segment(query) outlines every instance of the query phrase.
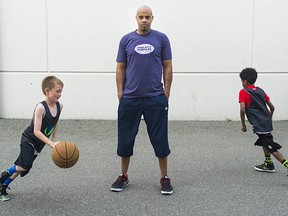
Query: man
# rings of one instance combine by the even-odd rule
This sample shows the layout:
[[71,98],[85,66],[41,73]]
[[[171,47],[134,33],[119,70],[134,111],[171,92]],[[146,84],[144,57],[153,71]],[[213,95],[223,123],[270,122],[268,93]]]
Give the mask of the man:
[[[167,174],[167,158],[170,153],[168,142],[168,102],[172,80],[172,57],[170,43],[168,37],[162,33],[151,29],[151,24],[154,18],[151,7],[146,6],[142,6],[137,10],[136,17],[138,25],[137,30],[125,35],[120,41],[117,58],[116,76],[117,90],[119,102],[118,113],[118,144],[117,153],[121,158],[121,174],[111,187],[111,191],[120,191],[129,184],[128,175],[128,170],[130,158],[133,154],[133,148],[142,114],[144,118],[151,143],[154,149],[155,154],[159,159],[159,163],[161,175],[161,194],[173,194],[173,189]],[[162,77],[164,82],[164,87],[162,81]]]

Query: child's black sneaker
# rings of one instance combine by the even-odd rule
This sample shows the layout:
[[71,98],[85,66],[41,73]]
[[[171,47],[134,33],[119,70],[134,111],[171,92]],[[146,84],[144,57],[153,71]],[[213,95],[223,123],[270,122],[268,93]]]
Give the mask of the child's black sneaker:
[[121,192],[122,191],[124,187],[128,186],[129,183],[128,176],[127,176],[123,174],[122,173],[112,185],[111,187],[111,191],[117,192]]
[[5,186],[4,184],[2,188],[1,187],[0,197],[0,201],[6,201],[10,200],[11,197],[9,195],[6,190],[7,188],[6,184]]
[[258,165],[254,167],[256,171],[264,172],[268,172],[272,173],[275,172],[275,167],[273,163],[270,163],[268,164],[264,162],[262,165]]
[[170,179],[166,176],[164,176],[164,177],[160,179],[161,191],[162,194],[167,195],[171,195],[173,192],[173,190]]

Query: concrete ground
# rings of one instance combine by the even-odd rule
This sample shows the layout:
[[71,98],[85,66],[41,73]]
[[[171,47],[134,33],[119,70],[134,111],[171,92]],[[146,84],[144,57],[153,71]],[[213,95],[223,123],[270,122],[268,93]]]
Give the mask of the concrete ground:
[[[160,175],[157,158],[155,156],[147,135],[145,123],[141,122],[135,145],[135,152],[132,158],[129,173],[130,185],[120,193],[110,192],[110,187],[120,173],[120,159],[116,154],[117,132],[117,121],[85,120],[60,120],[59,140],[69,140],[75,142],[79,148],[80,154],[79,162],[73,167],[68,169],[61,169],[55,166],[51,159],[51,148],[45,147],[40,155],[36,160],[30,174],[23,178],[18,177],[11,185],[11,191],[8,191],[12,198],[7,202],[0,202],[0,215],[92,215],[106,216],[123,215],[155,216],[160,215],[170,216],[181,215],[205,216],[258,215],[288,215],[288,204],[287,200],[288,184],[287,170],[274,159],[277,171],[273,173],[261,173],[254,170],[254,166],[263,162],[262,148],[253,146],[257,136],[253,135],[250,128],[246,133],[241,132],[241,122],[227,122],[169,121],[169,135],[170,147],[172,152],[169,158],[169,173],[174,189],[174,194],[170,196],[161,195],[159,183]],[[0,119],[0,170],[12,165],[19,152],[19,143],[22,132],[31,120]],[[276,121],[274,125],[274,140],[284,146],[280,151],[288,157],[288,138],[287,133],[288,121]]]

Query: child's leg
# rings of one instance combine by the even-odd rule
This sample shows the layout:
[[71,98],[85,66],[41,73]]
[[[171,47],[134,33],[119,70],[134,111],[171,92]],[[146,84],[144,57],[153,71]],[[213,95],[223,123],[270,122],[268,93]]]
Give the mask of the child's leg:
[[267,149],[265,146],[262,146],[265,157],[267,156],[267,157],[271,156],[271,154]]
[[267,163],[269,166],[269,160],[272,165],[271,153],[279,162],[281,162],[287,169],[288,167],[288,160],[286,160],[284,156],[279,152],[279,150],[282,146],[275,142],[274,143],[273,137],[271,133],[268,134],[257,134],[259,138],[256,142],[255,145],[262,145],[264,153],[266,158],[265,163]]
[[29,144],[25,143],[20,146],[21,150],[19,155],[13,166],[10,167],[6,170],[1,172],[0,181],[0,186],[4,185],[4,181],[7,186],[21,173],[21,176],[25,173],[29,171],[29,170],[32,166],[33,162],[34,161],[36,157],[34,154],[34,148]]
[[[257,171],[263,172],[267,172],[271,173],[275,172],[275,167],[272,161],[271,154],[267,149],[266,147],[262,146],[263,151],[265,158],[264,163],[259,165],[257,165],[253,168]],[[259,141],[258,142],[259,144]]]
[[14,165],[12,166],[7,169],[7,172],[11,175],[12,175],[17,172],[20,172],[25,171],[27,170],[22,167],[18,165]]
[[285,159],[283,155],[277,150],[278,151],[273,152],[272,155],[280,162],[285,161]]
[[[7,192],[7,189],[9,185],[20,173],[19,172],[15,172],[11,175],[5,175],[9,177],[7,178],[6,179],[3,183],[3,184],[1,183],[0,200],[1,201],[6,201],[10,200],[10,197]],[[3,174],[5,172],[7,172],[4,174],[9,174],[8,173],[9,172],[5,171],[1,173]],[[2,180],[4,180],[3,175],[1,176]]]
[[37,156],[38,155],[34,155],[35,150],[33,146],[28,143],[22,143],[20,146],[21,150],[19,156],[16,160],[14,165],[10,167],[6,170],[1,172],[0,183],[0,189],[1,187],[0,196],[0,201],[6,201],[10,200],[10,197],[7,192],[8,185],[9,185],[20,173],[22,177],[28,173],[32,166],[33,162]]
[[4,184],[6,187],[7,188],[10,183],[19,175],[19,172],[26,171],[25,169],[20,166],[16,165],[14,165],[8,168],[7,169],[7,170],[1,172],[0,185],[0,187],[1,189]]
[[[262,147],[265,158],[264,163],[259,165],[256,165],[254,168],[256,171],[273,173],[274,171],[275,173],[275,167],[272,161],[271,154],[274,151],[278,149],[276,148],[281,148],[281,146],[273,142],[273,138],[272,134],[257,134],[259,138],[257,140],[255,143],[256,146],[260,146]],[[274,149],[273,150],[273,151],[270,150]]]
[[[6,180],[11,177],[12,174],[16,172],[16,167],[14,164],[12,167],[8,168],[8,169],[1,172],[0,179],[0,187],[1,189],[3,185]],[[10,168],[10,172],[8,171]]]
[[265,160],[264,162],[268,164],[271,164],[272,162],[271,154],[267,149],[266,147],[262,146],[263,152],[264,152]]
[[288,160],[286,160],[284,156],[282,154],[282,152],[281,154],[278,150],[272,153],[272,155],[280,162],[287,168],[288,168]]
[[[268,148],[269,144],[268,146],[263,146],[263,149],[266,159],[265,161],[268,165],[270,160],[272,163],[271,154],[280,162],[287,168],[288,168],[288,162],[279,150],[281,147],[282,146],[278,144],[273,141],[273,137],[272,134],[270,138],[269,136],[269,142],[268,142],[270,145],[270,149]],[[268,155],[270,155],[270,159],[269,159]]]
[[2,187],[1,192],[2,194],[4,190],[6,193],[6,190],[11,182],[15,180],[15,178],[21,173],[17,172],[15,173],[9,177],[4,181]]

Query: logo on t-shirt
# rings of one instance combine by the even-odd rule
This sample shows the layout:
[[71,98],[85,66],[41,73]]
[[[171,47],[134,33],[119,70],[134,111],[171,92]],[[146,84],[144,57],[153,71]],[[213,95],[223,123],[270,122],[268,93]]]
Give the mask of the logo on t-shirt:
[[134,50],[138,53],[141,54],[148,54],[154,51],[154,47],[152,45],[148,44],[139,44],[141,45],[137,45]]

